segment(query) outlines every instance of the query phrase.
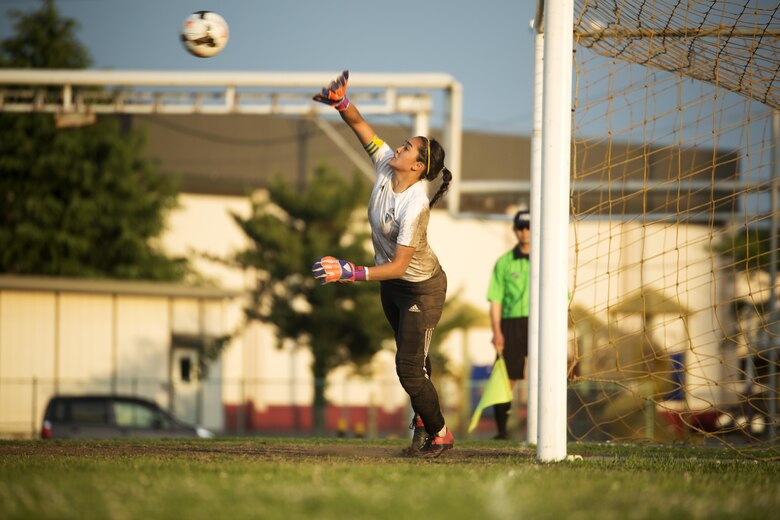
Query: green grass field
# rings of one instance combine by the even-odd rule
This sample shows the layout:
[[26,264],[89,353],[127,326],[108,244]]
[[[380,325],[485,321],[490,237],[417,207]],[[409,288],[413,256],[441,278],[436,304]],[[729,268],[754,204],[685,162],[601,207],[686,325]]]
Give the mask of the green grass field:
[[476,441],[459,442],[454,450],[435,460],[421,460],[401,456],[404,441],[398,440],[255,439],[176,441],[0,441],[0,518],[149,518],[376,519],[591,518],[607,519],[654,518],[772,518],[780,509],[780,462],[752,460],[734,452],[715,448],[571,444],[567,453],[582,456],[582,460],[545,464],[535,462],[535,449],[512,443]]

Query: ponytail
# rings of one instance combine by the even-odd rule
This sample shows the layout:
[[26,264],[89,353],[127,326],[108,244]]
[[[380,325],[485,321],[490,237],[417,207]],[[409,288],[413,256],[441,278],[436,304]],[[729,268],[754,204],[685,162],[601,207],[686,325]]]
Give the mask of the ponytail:
[[434,206],[448,190],[450,182],[452,178],[451,172],[444,166],[441,171],[442,177],[442,182],[439,188],[431,200],[429,204],[429,208],[433,208]]
[[441,173],[442,177],[442,182],[439,188],[429,203],[429,208],[433,208],[434,206],[448,190],[452,178],[452,174],[444,165],[445,152],[442,146],[435,139],[422,136],[419,137],[425,141],[425,145],[419,149],[419,160],[425,164],[426,168],[424,174],[420,177],[433,182]]

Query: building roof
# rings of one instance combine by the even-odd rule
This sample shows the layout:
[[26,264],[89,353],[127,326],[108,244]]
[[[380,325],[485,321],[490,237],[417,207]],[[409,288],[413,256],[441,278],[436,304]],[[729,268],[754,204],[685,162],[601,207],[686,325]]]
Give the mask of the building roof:
[[[162,172],[180,177],[182,192],[240,196],[267,185],[272,178],[282,175],[290,184],[299,185],[319,166],[326,165],[349,176],[358,169],[314,122],[305,118],[247,115],[143,115],[123,116],[131,127],[144,130],[147,135],[146,154],[159,162]],[[530,138],[525,136],[463,132],[461,180],[530,180]],[[467,206],[460,208],[466,212],[485,207],[496,213],[503,213],[503,207],[520,203],[517,193],[499,193],[464,197]],[[392,147],[400,146],[412,133],[412,128],[389,121],[383,125],[374,125],[377,135]],[[339,121],[332,126],[357,153],[371,163],[350,129]],[[442,139],[442,133],[433,128],[433,138]]]
[[[312,120],[302,117],[265,116],[241,114],[225,115],[142,115],[122,116],[130,127],[143,129],[148,137],[146,153],[159,163],[162,172],[179,176],[183,192],[222,195],[245,195],[256,189],[265,187],[272,178],[281,176],[291,184],[302,186],[317,167],[326,165],[349,176],[358,169]],[[712,184],[713,180],[739,181],[737,151],[673,146],[646,146],[628,141],[590,139],[577,143],[572,154],[572,210],[574,215],[608,215],[700,213],[711,208],[724,215],[731,215],[738,201],[730,182]],[[529,136],[463,131],[460,181],[518,181],[530,184],[531,140]],[[506,214],[511,208],[529,205],[529,191],[498,189],[490,193],[461,193],[460,210],[464,212]],[[379,137],[393,147],[398,146],[412,134],[412,128],[383,116],[374,127]],[[371,164],[350,129],[339,121],[334,121],[333,128],[358,155]],[[432,129],[432,137],[442,139],[441,130]]]
[[239,296],[242,292],[206,286],[193,286],[181,284],[145,281],[125,281],[109,279],[89,279],[10,275],[0,275],[0,291],[43,291],[48,292],[102,294],[191,298],[212,300],[231,299]]

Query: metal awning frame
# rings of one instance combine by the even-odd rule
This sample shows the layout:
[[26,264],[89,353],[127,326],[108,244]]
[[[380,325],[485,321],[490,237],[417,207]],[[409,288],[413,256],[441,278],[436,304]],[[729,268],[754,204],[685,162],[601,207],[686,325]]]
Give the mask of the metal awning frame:
[[[219,114],[284,115],[322,118],[334,115],[331,108],[314,101],[310,98],[333,78],[333,72],[226,72],[101,70],[25,69],[0,69],[0,112],[32,113],[37,112],[54,114],[62,125],[88,124],[98,114]],[[462,146],[462,114],[463,96],[461,84],[447,73],[361,73],[350,76],[350,98],[358,104],[363,115],[385,115],[404,114],[412,117],[415,135],[429,135],[431,116],[435,109],[432,93],[443,92],[442,118],[444,130],[443,144],[447,153],[447,166],[454,176],[447,202],[450,213],[458,213]],[[363,171],[366,164],[357,164]]]

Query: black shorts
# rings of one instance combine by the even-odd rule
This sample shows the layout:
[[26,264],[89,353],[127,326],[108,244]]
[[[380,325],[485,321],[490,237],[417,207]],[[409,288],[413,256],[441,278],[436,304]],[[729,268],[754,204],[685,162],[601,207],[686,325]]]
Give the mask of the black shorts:
[[528,317],[522,317],[520,318],[502,318],[501,323],[501,328],[504,339],[504,350],[503,355],[506,365],[509,378],[513,380],[520,380],[525,378],[525,368],[528,349]]

